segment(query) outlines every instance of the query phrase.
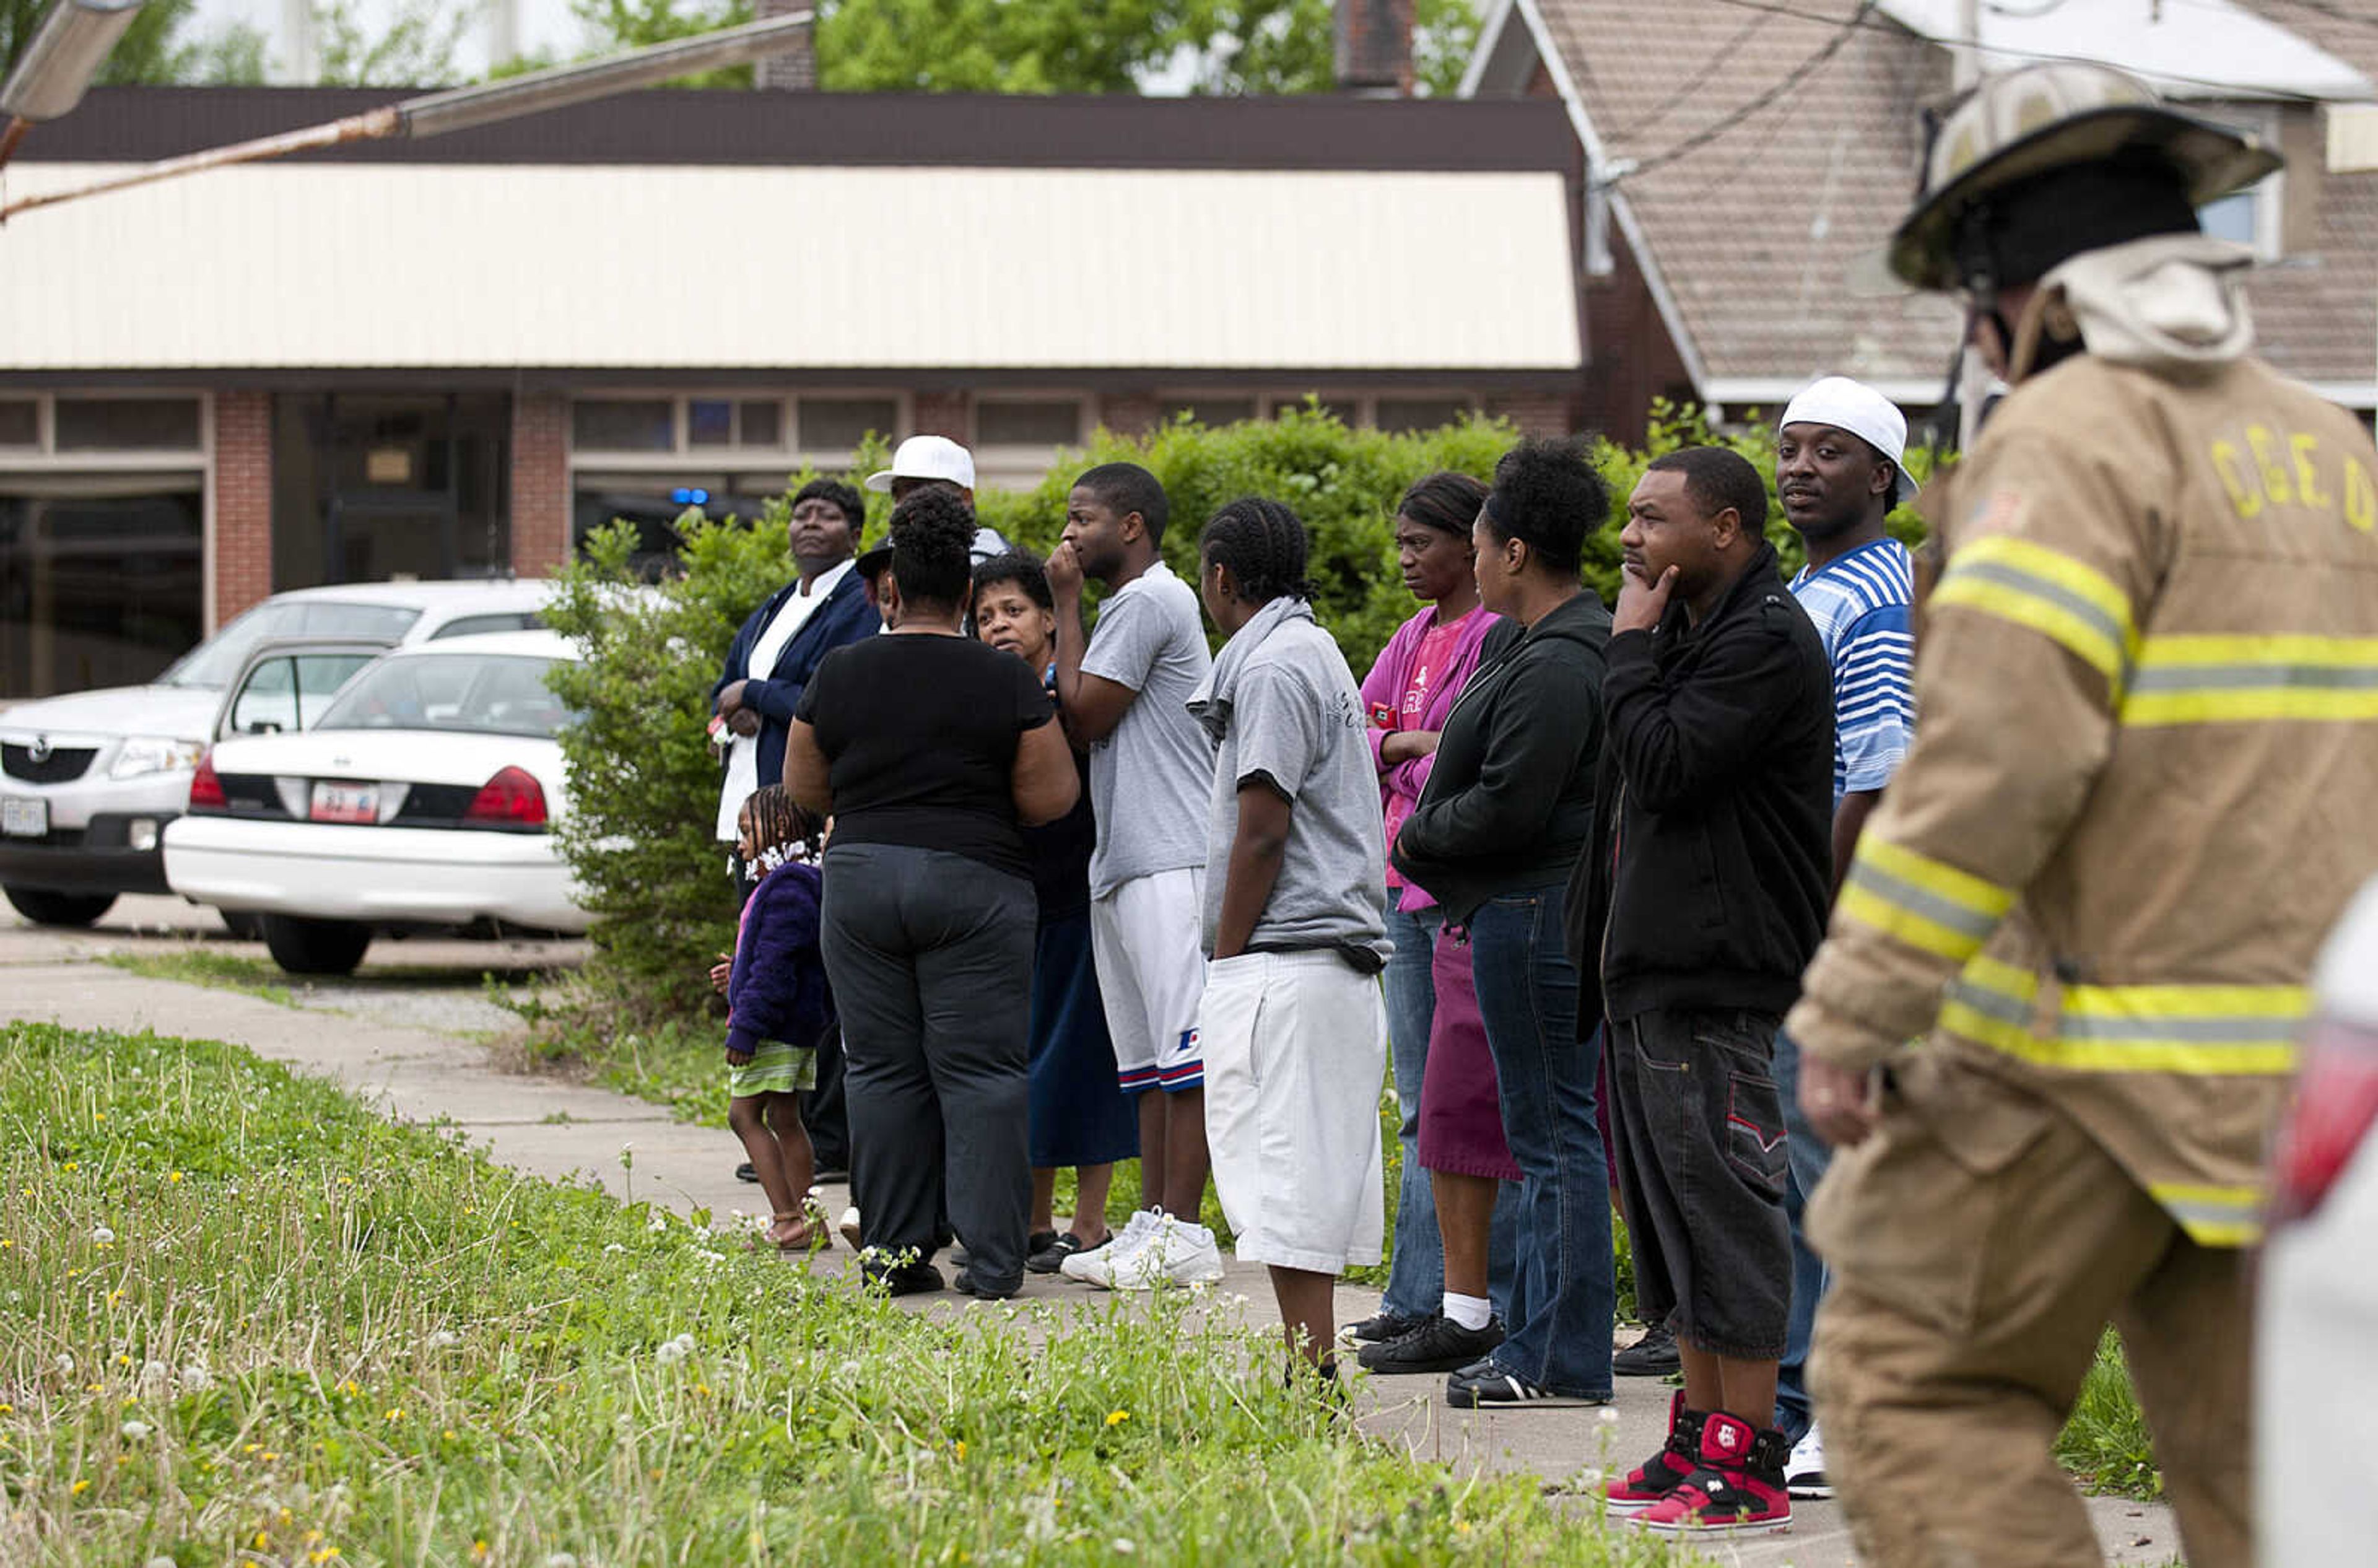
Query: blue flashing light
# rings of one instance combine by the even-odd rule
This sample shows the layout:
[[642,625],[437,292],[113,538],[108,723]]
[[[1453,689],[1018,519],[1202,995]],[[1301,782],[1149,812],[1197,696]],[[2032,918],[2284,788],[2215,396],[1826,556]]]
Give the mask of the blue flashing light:
[[696,487],[678,487],[672,493],[672,502],[681,505],[703,505],[711,498],[707,489]]

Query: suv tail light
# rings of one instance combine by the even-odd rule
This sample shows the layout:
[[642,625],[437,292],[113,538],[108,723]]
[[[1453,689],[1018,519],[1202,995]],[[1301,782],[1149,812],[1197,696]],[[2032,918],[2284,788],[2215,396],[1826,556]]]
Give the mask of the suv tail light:
[[547,824],[547,805],[541,786],[533,774],[517,766],[506,766],[481,787],[464,814],[466,823],[504,828],[543,830]]
[[2378,1032],[2331,1017],[2315,1019],[2307,1042],[2292,1104],[2280,1127],[2274,1150],[2272,1178],[2272,1220],[2276,1223],[2302,1219],[2313,1214],[2378,1123]]
[[213,765],[210,749],[200,760],[191,780],[186,808],[191,813],[228,812],[229,803],[222,781]]

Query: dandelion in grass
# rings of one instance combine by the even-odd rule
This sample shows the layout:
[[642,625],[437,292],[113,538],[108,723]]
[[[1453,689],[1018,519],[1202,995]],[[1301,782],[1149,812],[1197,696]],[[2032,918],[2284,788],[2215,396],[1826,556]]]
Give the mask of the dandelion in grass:
[[91,1233],[91,1239],[96,1243],[102,1246],[114,1243],[116,1239],[116,1233],[107,1227],[102,1225],[94,1227]]
[[1117,1408],[1110,1412],[1105,1418],[1105,1425],[1110,1428],[1123,1424],[1132,1418],[1126,1409]]
[[148,1423],[135,1419],[123,1422],[120,1428],[120,1435],[127,1441],[139,1442],[150,1436],[153,1430]]
[[86,1478],[78,1478],[70,1485],[70,1496],[78,1496],[88,1490],[91,1483]]
[[181,1370],[180,1382],[183,1391],[190,1393],[203,1393],[211,1389],[214,1381],[211,1374],[204,1365],[193,1362]]
[[691,1333],[684,1333],[663,1344],[655,1352],[655,1360],[663,1365],[672,1365],[682,1361],[696,1349],[696,1343]]

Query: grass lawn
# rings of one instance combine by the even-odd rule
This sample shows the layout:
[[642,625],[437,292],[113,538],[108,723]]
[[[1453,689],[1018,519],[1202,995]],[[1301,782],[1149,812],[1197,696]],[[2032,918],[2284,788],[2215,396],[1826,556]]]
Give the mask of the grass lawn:
[[0,1562],[95,1565],[745,1563],[1436,1562],[1654,1563],[1658,1553],[1548,1502],[1532,1477],[1471,1481],[1351,1433],[1314,1397],[1282,1389],[1274,1347],[1208,1322],[1203,1299],[1174,1295],[1085,1314],[984,1305],[913,1313],[651,1210],[509,1172],[427,1131],[386,1124],[342,1093],[222,1044],[0,1025],[0,1289],[10,1331],[0,1345]]

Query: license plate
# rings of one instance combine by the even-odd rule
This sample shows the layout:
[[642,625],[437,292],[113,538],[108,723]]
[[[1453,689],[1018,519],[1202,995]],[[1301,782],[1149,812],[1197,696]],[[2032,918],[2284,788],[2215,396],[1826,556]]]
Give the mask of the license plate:
[[48,801],[38,797],[0,796],[0,835],[14,837],[43,837],[49,832]]
[[378,808],[378,789],[377,785],[318,781],[313,786],[309,817],[315,822],[362,824],[377,824]]

